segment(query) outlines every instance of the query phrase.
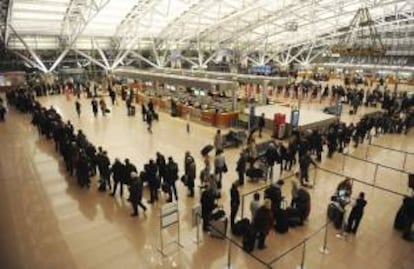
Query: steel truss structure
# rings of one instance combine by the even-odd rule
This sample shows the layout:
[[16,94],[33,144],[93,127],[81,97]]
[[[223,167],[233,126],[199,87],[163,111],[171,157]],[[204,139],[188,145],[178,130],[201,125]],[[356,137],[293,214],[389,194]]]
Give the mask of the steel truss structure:
[[[27,64],[44,72],[53,72],[60,63],[69,55],[77,55],[108,71],[136,60],[152,67],[181,66],[182,61],[196,68],[205,68],[208,63],[225,58],[233,64],[245,64],[262,65],[270,63],[285,67],[293,63],[307,66],[320,56],[330,54],[329,48],[354,29],[349,28],[352,19],[360,8],[369,10],[371,17],[388,55],[399,55],[406,56],[414,54],[414,0],[197,0],[8,0],[3,2],[0,23],[1,39],[7,49],[19,57]],[[48,64],[44,62],[44,57],[48,58]]]

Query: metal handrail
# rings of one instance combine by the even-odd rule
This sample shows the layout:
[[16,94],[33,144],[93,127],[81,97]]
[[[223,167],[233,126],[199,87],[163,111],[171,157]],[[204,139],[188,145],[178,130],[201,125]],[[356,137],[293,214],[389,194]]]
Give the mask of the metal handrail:
[[375,144],[371,142],[368,144],[371,146],[373,146],[389,150],[401,153],[410,155],[414,155],[414,152],[410,152],[402,150],[396,149],[391,147]]
[[301,241],[297,244],[285,251],[281,254],[267,263],[270,265],[276,262],[304,244],[308,241],[314,237],[321,231],[327,227],[329,225],[330,221],[327,222],[314,232]]
[[390,193],[405,197],[407,195],[402,193],[401,193],[382,187],[378,186],[374,184],[352,177],[336,172],[325,168],[320,167],[316,168],[325,172],[333,174],[341,177],[348,178],[352,180],[368,186],[382,190]]
[[240,249],[249,256],[253,258],[260,263],[266,267],[271,269],[271,266],[267,263],[251,253],[244,251],[243,246],[233,239],[227,236],[228,235],[217,229],[212,225],[209,225],[209,228],[212,229],[219,234],[225,239],[229,241],[231,245],[232,244],[233,244]]
[[409,172],[399,169],[392,167],[379,163],[369,160],[358,157],[350,154],[342,153],[340,153],[346,157],[349,157],[358,160],[362,161],[375,165],[385,168],[389,169],[406,174],[410,174]]

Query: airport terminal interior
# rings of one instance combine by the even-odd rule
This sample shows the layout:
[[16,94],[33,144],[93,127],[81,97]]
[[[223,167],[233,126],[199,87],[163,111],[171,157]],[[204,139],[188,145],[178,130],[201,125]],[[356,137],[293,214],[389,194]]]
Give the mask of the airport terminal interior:
[[221,268],[414,269],[414,0],[0,0],[0,269],[19,269],[204,268]]

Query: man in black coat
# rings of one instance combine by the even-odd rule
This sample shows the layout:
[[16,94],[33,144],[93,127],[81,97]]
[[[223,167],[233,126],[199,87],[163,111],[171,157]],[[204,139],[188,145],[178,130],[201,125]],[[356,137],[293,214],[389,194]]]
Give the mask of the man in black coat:
[[283,199],[281,188],[284,184],[284,181],[282,180],[278,180],[277,182],[271,185],[265,190],[264,194],[264,198],[270,200],[272,204],[272,208],[273,212],[274,212],[281,208],[281,204],[284,198]]
[[79,155],[79,158],[77,163],[76,174],[78,182],[78,183],[82,188],[85,187],[89,188],[90,187],[89,170],[87,157],[85,153],[83,152],[82,151]]
[[94,117],[97,117],[98,113],[98,103],[96,99],[94,97],[91,102],[93,114],[94,114]]
[[191,154],[187,151],[185,154],[184,165],[184,173],[186,178],[186,182],[185,183],[187,187],[189,192],[188,195],[190,197],[194,197],[194,188],[195,184],[194,183],[196,176],[196,166],[195,161]]
[[312,160],[308,151],[307,153],[300,157],[299,161],[300,175],[300,181],[302,186],[304,186],[306,181],[306,183],[309,183],[309,168],[310,164],[313,164],[316,168],[317,164]]
[[265,116],[263,112],[259,118],[258,122],[259,136],[261,139],[262,135],[262,131],[265,126]]
[[158,176],[157,175],[157,166],[154,161],[152,158],[147,166],[146,173],[146,177],[150,191],[150,200],[147,202],[151,204],[158,200],[158,190],[160,185],[160,181]]
[[280,159],[280,155],[279,157],[278,154],[276,147],[274,143],[270,143],[265,153],[266,165],[266,179],[271,179],[273,176],[273,168],[275,164],[276,161]]
[[212,212],[216,206],[215,202],[215,198],[216,196],[213,190],[209,185],[202,193],[201,196],[200,200],[201,206],[201,213],[203,221],[203,228],[204,232],[209,230],[209,225],[210,217]]
[[102,189],[100,190],[105,191],[107,187],[111,190],[110,173],[111,175],[110,162],[106,151],[102,151],[100,154],[99,152],[96,158],[97,158],[97,163],[99,171]]
[[135,217],[139,215],[138,212],[138,206],[140,206],[144,211],[144,212],[148,209],[142,203],[143,181],[141,177],[143,175],[139,176],[136,172],[132,172],[130,176],[131,179],[129,187],[130,196],[128,200],[129,200],[131,204],[133,209],[133,213],[130,216]]
[[158,175],[161,181],[165,180],[166,166],[166,161],[164,156],[159,152],[157,152],[156,155],[156,163],[158,170]]
[[268,234],[272,225],[272,221],[270,205],[268,201],[265,200],[265,205],[261,206],[256,212],[256,213],[253,219],[253,228],[258,238],[258,249],[262,249],[266,248],[265,242],[267,234]]
[[174,162],[172,157],[168,157],[168,162],[166,167],[166,171],[165,180],[168,185],[168,191],[169,197],[167,201],[168,202],[172,202],[173,198],[173,194],[174,196],[176,201],[178,201],[178,198],[176,186],[175,182],[177,181],[178,177],[178,165]]
[[137,169],[136,169],[135,165],[131,164],[128,158],[126,159],[125,160],[124,171],[123,176],[123,180],[124,184],[130,185],[129,184],[131,180],[131,173],[133,172],[137,173]]
[[125,178],[125,168],[118,158],[116,158],[111,168],[111,172],[113,176],[114,186],[111,196],[114,196],[116,192],[117,186],[120,185],[120,195],[122,198],[123,194],[123,186]]
[[244,180],[246,171],[246,167],[247,159],[245,153],[242,151],[240,154],[240,156],[237,162],[236,169],[238,176],[239,185],[242,186],[244,185]]
[[234,229],[235,221],[236,216],[240,205],[240,194],[238,190],[238,185],[239,187],[238,181],[237,181],[233,183],[230,192],[230,196],[231,214],[230,220],[231,226],[231,228]]

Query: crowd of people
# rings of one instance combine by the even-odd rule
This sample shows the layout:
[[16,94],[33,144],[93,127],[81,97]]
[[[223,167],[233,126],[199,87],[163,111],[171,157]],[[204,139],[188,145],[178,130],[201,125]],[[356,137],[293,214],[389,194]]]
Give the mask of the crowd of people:
[[[383,133],[406,133],[413,124],[414,113],[407,107],[402,106],[397,110],[388,109],[388,112],[372,117],[364,117],[357,123],[347,125],[339,121],[329,127],[326,134],[316,130],[302,133],[295,131],[286,146],[281,142],[271,143],[263,155],[259,155],[254,135],[248,136],[247,149],[242,151],[236,165],[237,178],[230,190],[230,225],[235,234],[243,232],[243,239],[248,245],[258,237],[259,248],[265,248],[265,239],[272,227],[283,234],[290,225],[302,225],[310,214],[311,198],[305,187],[309,186],[309,167],[321,162],[325,144],[327,148],[327,157],[331,158],[337,151],[342,152],[348,148],[351,143],[356,147],[371,136]],[[166,202],[178,201],[178,195],[176,183],[180,178],[187,189],[189,198],[195,196],[195,182],[197,175],[195,159],[190,152],[185,152],[183,177],[179,176],[178,165],[171,156],[167,158],[159,152],[140,170],[126,158],[123,162],[118,157],[111,163],[108,152],[90,142],[81,130],[75,131],[71,121],[65,122],[53,107],[46,108],[36,101],[32,91],[22,89],[8,92],[7,97],[8,102],[22,112],[32,114],[32,124],[36,126],[40,135],[54,141],[56,151],[61,154],[68,174],[74,177],[81,188],[91,188],[91,178],[98,176],[98,190],[102,192],[109,191],[112,196],[116,195],[118,188],[120,197],[124,192],[124,185],[128,186],[129,198],[133,211],[132,216],[138,216],[138,207],[147,210],[143,202],[144,182],[148,186],[150,197],[147,204],[156,203],[159,199],[160,189],[167,194]],[[258,162],[263,162],[265,167],[264,178],[273,178],[274,173],[280,173],[284,170],[290,170],[298,163],[297,175],[302,187],[293,182],[292,191],[292,199],[289,206],[284,205],[285,201],[282,192],[283,180],[278,180],[263,192],[264,203],[260,203],[260,194],[256,193],[251,204],[251,229],[241,228],[241,223],[247,220],[235,221],[240,205],[240,194],[238,188],[245,183],[245,175]],[[215,157],[210,156],[210,152],[203,154],[204,166],[200,174],[202,191],[200,199],[204,231],[209,230],[213,212],[217,205],[217,199],[221,198],[222,181],[224,174],[228,172],[227,164],[223,152],[223,137],[219,129],[214,138]],[[354,212],[348,221],[347,231],[356,233],[365,205],[364,194],[360,194]],[[142,107],[142,118],[148,125],[148,131],[151,132],[151,122],[156,115],[152,101]],[[96,118],[99,106],[104,117],[107,112],[106,104],[93,98],[90,105]],[[131,96],[124,92],[128,115],[132,116],[136,113]],[[81,103],[75,100],[75,109],[80,117],[81,111]],[[110,94],[112,103],[116,103],[116,95]],[[404,117],[394,116],[403,113]],[[315,154],[315,160],[310,156]]]
[[[160,152],[156,153],[156,158],[149,160],[140,173],[135,165],[131,163],[129,159],[122,161],[117,157],[111,165],[108,153],[101,147],[97,147],[87,139],[86,135],[79,129],[76,133],[70,121],[64,122],[62,118],[53,107],[46,108],[36,101],[32,91],[21,89],[8,92],[6,96],[9,104],[15,106],[20,112],[32,114],[32,124],[37,127],[39,134],[54,142],[55,150],[62,156],[68,175],[74,177],[81,188],[91,188],[91,178],[98,176],[98,190],[102,192],[110,191],[110,195],[115,196],[119,185],[119,194],[122,198],[124,191],[124,185],[128,186],[129,192],[129,200],[133,209],[132,216],[138,216],[138,205],[146,212],[146,206],[142,203],[144,183],[148,185],[150,192],[149,204],[157,202],[160,188],[168,195],[166,201],[170,202],[178,199],[176,184],[178,177],[178,166],[172,157],[165,158]],[[194,197],[195,162],[190,153],[187,151],[185,161],[185,182],[189,190],[189,196]]]

